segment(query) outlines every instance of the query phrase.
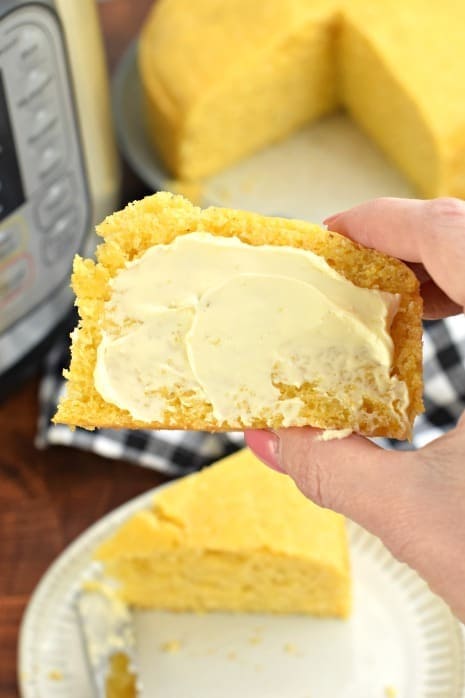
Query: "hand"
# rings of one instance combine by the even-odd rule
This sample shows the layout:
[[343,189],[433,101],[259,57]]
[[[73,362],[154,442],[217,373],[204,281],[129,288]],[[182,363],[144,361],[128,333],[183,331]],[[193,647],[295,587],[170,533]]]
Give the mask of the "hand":
[[[419,450],[410,452],[385,451],[361,436],[353,435],[345,439],[322,442],[317,439],[320,430],[309,428],[282,429],[274,433],[260,430],[246,432],[246,442],[258,457],[272,467],[291,476],[301,491],[318,505],[332,509],[352,519],[379,537],[397,558],[413,567],[448,604],[461,620],[465,622],[465,412],[455,429]],[[426,319],[440,318],[463,312],[465,304],[465,203],[455,199],[439,199],[428,201],[393,199],[378,199],[328,218],[325,222],[330,229],[348,236],[364,245],[400,258],[411,264],[420,279]]]

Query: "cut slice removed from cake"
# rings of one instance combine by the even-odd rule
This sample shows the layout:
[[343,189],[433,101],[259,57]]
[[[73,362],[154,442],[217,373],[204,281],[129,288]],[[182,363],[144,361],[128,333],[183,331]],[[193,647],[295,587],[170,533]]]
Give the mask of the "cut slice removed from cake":
[[312,614],[322,616],[346,617],[350,612],[351,587],[348,547],[343,516],[318,507],[303,496],[291,479],[269,469],[257,460],[249,450],[245,449],[195,474],[185,477],[155,495],[153,508],[136,513],[96,550],[95,558],[103,563],[105,573],[119,584],[118,593],[125,602],[136,607],[199,612],[221,610],[233,611]]

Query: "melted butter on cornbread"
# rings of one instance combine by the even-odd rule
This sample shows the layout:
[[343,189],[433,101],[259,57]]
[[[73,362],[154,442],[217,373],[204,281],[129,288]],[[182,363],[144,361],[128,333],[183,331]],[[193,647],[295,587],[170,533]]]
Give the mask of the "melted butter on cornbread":
[[179,236],[170,244],[153,246],[114,277],[111,282],[112,295],[106,305],[94,376],[96,389],[105,400],[127,410],[134,418],[144,421],[162,420],[170,405],[163,393],[175,391],[186,401],[201,400],[211,404],[216,420],[227,423],[244,422],[273,408],[281,414],[284,426],[305,424],[300,414],[303,403],[299,397],[285,398],[281,387],[314,384],[321,394],[342,394],[347,404],[360,405],[367,394],[376,399],[384,399],[387,394],[396,412],[407,420],[408,393],[406,384],[391,374],[394,346],[388,330],[400,302],[397,295],[356,286],[329,266],[325,259],[307,250],[284,246],[267,245],[251,246],[239,240],[199,232]]

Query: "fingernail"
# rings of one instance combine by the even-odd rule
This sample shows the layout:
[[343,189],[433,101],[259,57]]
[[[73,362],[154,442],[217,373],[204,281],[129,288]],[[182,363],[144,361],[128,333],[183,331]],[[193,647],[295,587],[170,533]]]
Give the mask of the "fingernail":
[[339,213],[331,215],[323,220],[323,223],[328,226],[332,225],[342,214],[342,212],[339,212]]
[[245,432],[245,439],[248,446],[261,461],[274,470],[284,473],[285,471],[279,466],[279,438],[276,433],[266,430],[251,430]]

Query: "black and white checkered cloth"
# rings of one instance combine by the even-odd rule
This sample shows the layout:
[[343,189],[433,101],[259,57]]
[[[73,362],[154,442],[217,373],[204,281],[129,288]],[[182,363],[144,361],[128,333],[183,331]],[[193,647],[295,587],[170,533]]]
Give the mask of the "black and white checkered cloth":
[[[44,373],[40,388],[40,417],[36,442],[41,449],[52,444],[66,445],[92,451],[108,458],[122,459],[157,470],[171,476],[179,476],[198,469],[235,451],[244,445],[242,434],[235,433],[215,434],[188,431],[110,430],[105,429],[90,431],[79,429],[72,431],[64,425],[52,425],[50,421],[64,387],[61,370],[69,364],[69,340],[66,334],[51,350],[44,363]],[[377,441],[387,448],[403,449],[422,446],[452,428],[465,408],[465,317],[461,315],[442,321],[425,322],[424,345],[425,413],[418,418],[415,427],[413,444],[381,439]]]

